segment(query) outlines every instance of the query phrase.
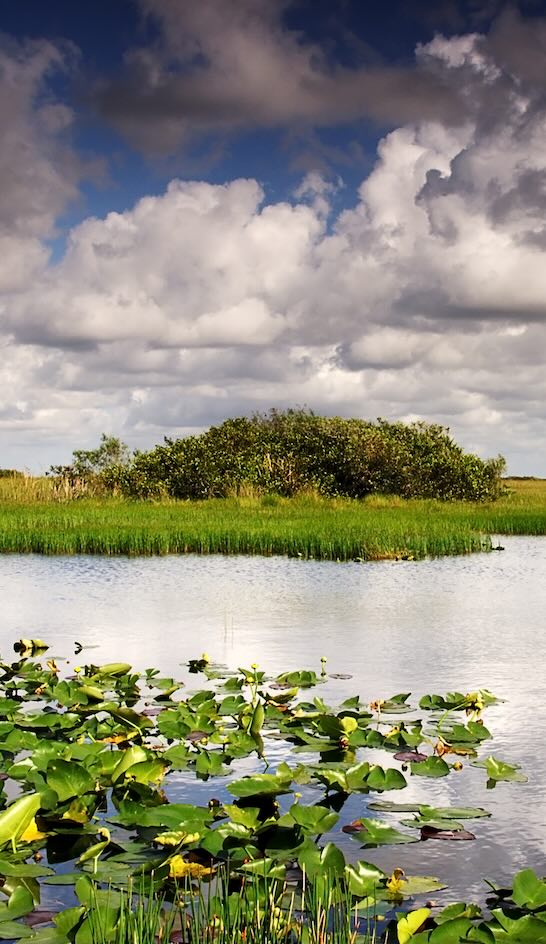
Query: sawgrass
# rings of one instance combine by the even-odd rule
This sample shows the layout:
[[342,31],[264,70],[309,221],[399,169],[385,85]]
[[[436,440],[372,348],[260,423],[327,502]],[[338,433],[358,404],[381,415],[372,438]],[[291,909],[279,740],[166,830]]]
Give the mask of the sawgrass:
[[66,499],[56,493],[50,479],[0,479],[0,553],[143,555],[178,553],[279,554],[305,558],[340,560],[418,559],[423,557],[465,553],[492,548],[491,535],[514,534],[546,535],[546,480],[507,480],[508,495],[493,503],[439,502],[434,500],[405,500],[394,497],[373,496],[363,501],[321,498],[311,493],[287,499],[274,496],[229,498],[192,502],[167,500],[155,501],[131,501],[118,497]]

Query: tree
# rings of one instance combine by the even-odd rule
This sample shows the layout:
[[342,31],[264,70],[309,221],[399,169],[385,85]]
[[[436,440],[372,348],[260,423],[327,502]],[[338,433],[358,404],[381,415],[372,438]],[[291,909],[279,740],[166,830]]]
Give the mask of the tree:
[[85,477],[92,475],[98,475],[113,467],[125,466],[129,464],[131,457],[129,447],[118,438],[113,436],[109,436],[103,433],[99,447],[93,450],[74,450],[72,466],[75,474]]
[[77,497],[81,495],[106,491],[115,491],[119,486],[119,480],[131,463],[132,457],[128,446],[118,438],[102,433],[99,447],[92,450],[73,450],[73,463],[66,465],[51,466],[47,474],[56,477],[56,491],[69,497]]

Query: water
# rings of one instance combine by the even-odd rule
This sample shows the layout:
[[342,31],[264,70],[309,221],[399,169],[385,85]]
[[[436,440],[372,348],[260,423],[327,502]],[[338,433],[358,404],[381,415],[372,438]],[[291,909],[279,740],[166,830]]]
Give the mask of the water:
[[[81,654],[78,661],[130,661],[137,667],[156,666],[172,676],[182,671],[179,665],[207,650],[212,659],[234,667],[255,662],[272,673],[291,668],[320,668],[320,657],[326,655],[328,671],[353,674],[350,680],[331,680],[319,692],[331,704],[357,692],[366,700],[411,690],[416,701],[424,692],[488,687],[507,702],[487,710],[485,721],[495,736],[485,750],[522,767],[529,777],[529,784],[500,783],[492,792],[485,789],[485,772],[469,768],[438,781],[412,777],[406,790],[384,796],[399,802],[484,806],[494,814],[491,820],[468,823],[478,842],[433,842],[365,851],[343,834],[340,840],[348,857],[372,860],[387,870],[399,865],[408,873],[434,874],[449,884],[448,899],[483,897],[485,875],[503,884],[520,868],[530,866],[543,874],[546,849],[546,786],[541,768],[546,716],[544,692],[546,588],[546,538],[503,538],[504,552],[427,561],[359,564],[314,563],[280,558],[174,557],[147,559],[17,556],[0,557],[0,598],[2,602],[1,650],[6,659],[16,638],[38,636],[49,641],[51,654],[63,656],[73,652],[73,640],[98,647]],[[223,781],[196,785],[181,777],[172,781],[176,800],[225,795]],[[366,814],[366,797],[352,796],[342,812],[341,823]],[[383,816],[397,826],[396,816]]]

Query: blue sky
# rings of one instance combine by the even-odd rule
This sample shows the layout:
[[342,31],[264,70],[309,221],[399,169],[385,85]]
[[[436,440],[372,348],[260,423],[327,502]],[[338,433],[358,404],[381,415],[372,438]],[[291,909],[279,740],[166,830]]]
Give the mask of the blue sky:
[[104,430],[139,448],[257,409],[303,405],[323,413],[441,422],[468,448],[484,456],[504,453],[512,473],[546,474],[545,304],[546,290],[546,6],[544,2],[380,0],[97,0],[92,4],[22,0],[0,13],[0,118],[4,130],[0,147],[0,465],[39,470],[68,459],[72,449],[95,445]]

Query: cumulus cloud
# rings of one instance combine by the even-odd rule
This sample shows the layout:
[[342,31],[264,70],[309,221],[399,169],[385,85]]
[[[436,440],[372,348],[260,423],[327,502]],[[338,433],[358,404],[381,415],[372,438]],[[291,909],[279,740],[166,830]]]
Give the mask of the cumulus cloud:
[[419,60],[416,67],[375,66],[345,67],[331,62],[322,48],[285,27],[282,16],[289,4],[284,0],[202,0],[198,3],[186,3],[181,0],[140,0],[141,9],[159,26],[160,37],[154,46],[135,48],[127,54],[124,72],[116,78],[100,81],[93,96],[100,113],[144,151],[166,155],[192,142],[196,135],[261,127],[269,128],[318,127],[369,118],[388,124],[410,120],[441,118],[445,122],[461,123],[473,99],[465,101],[458,84],[450,82],[450,75],[431,69],[432,55]]
[[68,203],[78,196],[78,183],[85,170],[85,163],[76,155],[69,142],[68,133],[73,120],[73,113],[64,103],[55,99],[47,90],[47,81],[53,73],[69,68],[77,53],[68,43],[61,47],[44,40],[29,41],[21,44],[0,36],[0,124],[2,131],[0,150],[0,290],[12,289],[27,282],[47,261],[48,254],[42,242],[54,235],[55,222]]
[[[222,185],[174,180],[162,195],[145,197],[125,212],[85,220],[71,231],[65,256],[20,290],[4,294],[4,325],[16,358],[12,376],[24,378],[25,396],[0,399],[0,430],[49,430],[52,444],[64,439],[75,447],[74,416],[81,415],[83,441],[92,441],[104,428],[126,436],[133,445],[150,445],[161,437],[189,431],[243,411],[298,404],[329,413],[411,419],[421,417],[446,423],[467,446],[483,454],[510,453],[514,470],[546,473],[545,436],[546,269],[543,250],[546,117],[538,106],[537,90],[514,82],[491,37],[474,34],[449,40],[439,37],[419,52],[466,94],[473,87],[506,89],[505,121],[478,113],[459,124],[423,118],[398,127],[380,141],[375,167],[361,186],[352,207],[332,216],[332,185],[316,174],[306,178],[291,202],[271,202],[257,181],[245,178]],[[8,389],[12,381],[5,365],[0,370],[0,389]],[[267,9],[274,18],[278,4],[269,3]],[[201,56],[190,44],[187,55]]]

